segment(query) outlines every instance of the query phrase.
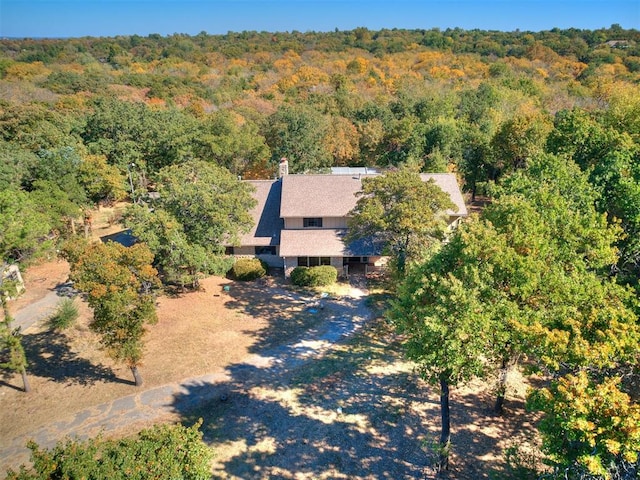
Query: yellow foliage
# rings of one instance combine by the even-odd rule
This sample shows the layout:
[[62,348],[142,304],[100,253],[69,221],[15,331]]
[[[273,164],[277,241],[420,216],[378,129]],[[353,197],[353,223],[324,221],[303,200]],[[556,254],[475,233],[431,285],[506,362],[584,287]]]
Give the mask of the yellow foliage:
[[142,74],[147,72],[147,65],[143,63],[137,62],[132,62],[130,66],[130,69],[132,73]]
[[84,66],[81,65],[76,63],[72,63],[68,64],[65,64],[60,66],[60,70],[66,72],[83,73],[84,71]]
[[542,68],[543,67],[539,67],[537,68],[536,69],[536,73],[545,79],[549,77],[549,74],[546,69]]
[[318,68],[304,65],[297,70],[296,74],[299,80],[299,81],[307,83],[322,83],[327,82],[329,78],[327,74],[323,71]]
[[52,71],[45,66],[41,61],[29,63],[17,62],[10,65],[5,69],[5,77],[8,79],[30,79],[37,76],[49,75]]
[[287,71],[293,69],[293,63],[290,59],[286,58],[282,58],[277,60],[273,63],[275,69],[280,72]]
[[150,98],[146,101],[147,105],[153,108],[159,109],[166,106],[166,101],[162,99],[155,97],[151,97],[153,98]]
[[358,74],[362,74],[366,72],[369,66],[369,61],[362,57],[356,57],[350,62],[347,67],[349,71]]
[[229,68],[236,67],[244,68],[248,66],[248,62],[244,59],[239,59],[235,58],[230,61],[228,66]]

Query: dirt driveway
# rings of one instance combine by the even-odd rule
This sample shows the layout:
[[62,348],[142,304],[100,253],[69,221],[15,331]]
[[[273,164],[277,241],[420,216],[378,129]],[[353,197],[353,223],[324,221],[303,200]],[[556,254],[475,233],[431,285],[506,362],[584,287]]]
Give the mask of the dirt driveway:
[[[233,283],[221,278],[207,278],[201,291],[158,299],[159,323],[149,328],[145,361],[142,371],[145,390],[211,374],[224,374],[225,382],[190,382],[154,420],[139,418],[109,435],[123,435],[148,425],[152,420],[193,422],[202,417],[205,439],[216,449],[213,478],[248,479],[305,479],[318,478],[391,479],[432,477],[428,445],[438,428],[437,395],[414,374],[412,365],[403,360],[400,341],[382,320],[373,320],[347,340],[333,344],[367,316],[366,298],[333,298],[312,309],[307,308],[311,299],[269,282]],[[127,369],[114,364],[103,355],[87,325],[90,311],[80,302],[82,318],[74,328],[63,333],[51,332],[41,322],[25,332],[24,342],[31,365],[29,370],[33,391],[28,397],[18,390],[18,377],[5,377],[0,383],[0,439],[5,442],[61,421],[78,412],[90,412],[97,406],[127,398],[137,391]],[[503,447],[533,436],[530,418],[523,414],[521,396],[514,397],[509,414],[495,419],[488,414],[492,398],[480,389],[457,390],[453,403],[454,441],[456,452],[450,478],[487,478],[491,469],[500,467]],[[26,281],[41,287],[64,276],[64,265],[53,263],[28,272]],[[3,470],[26,458],[0,458]]]

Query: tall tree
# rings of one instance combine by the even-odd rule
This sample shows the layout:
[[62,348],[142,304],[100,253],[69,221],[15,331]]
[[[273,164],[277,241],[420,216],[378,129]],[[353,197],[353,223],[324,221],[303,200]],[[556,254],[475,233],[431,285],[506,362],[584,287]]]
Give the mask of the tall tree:
[[100,335],[102,345],[115,360],[123,362],[129,367],[134,377],[136,386],[142,385],[142,378],[138,369],[143,356],[145,325],[157,322],[155,300],[152,289],[158,284],[157,272],[151,265],[153,255],[146,245],[140,244],[128,248],[114,242],[89,244],[82,248],[71,246],[66,252],[71,264],[71,278],[75,283],[77,288],[85,293],[89,304],[94,310],[93,320],[90,325],[91,329]]
[[256,204],[251,194],[252,185],[240,181],[226,169],[207,162],[195,161],[162,169],[158,177],[158,189],[160,197],[155,203],[153,213],[142,207],[130,207],[125,217],[126,225],[133,229],[134,233],[149,244],[156,257],[156,261],[166,273],[178,279],[185,273],[194,286],[198,286],[198,274],[202,272],[221,275],[226,273],[231,266],[229,259],[225,258],[225,246],[237,244],[241,235],[249,230],[254,222],[248,211]]
[[247,169],[270,157],[270,152],[263,136],[259,133],[257,125],[239,115],[226,111],[221,111],[210,115],[203,120],[201,127],[201,132],[196,139],[195,152],[199,159],[215,163],[226,168],[235,175],[243,175]]
[[134,205],[126,209],[124,216],[124,223],[132,232],[134,236],[147,245],[154,254],[156,264],[163,276],[163,281],[170,283],[177,282],[184,288],[186,284],[190,284],[195,290],[199,285],[200,274],[213,272],[221,274],[227,271],[230,267],[230,260],[222,257],[198,243],[190,242],[187,238],[181,223],[163,208],[157,208],[151,211],[144,205]]
[[37,205],[29,194],[21,190],[12,188],[0,190],[0,262],[8,262],[6,263],[25,261],[38,255],[52,245],[47,236],[51,230],[48,217],[39,212]]
[[277,162],[283,157],[289,158],[291,172],[296,173],[302,173],[312,171],[331,166],[332,159],[326,144],[326,137],[329,131],[329,124],[326,117],[311,107],[302,104],[300,105],[284,105],[268,119],[268,125],[265,131],[265,137],[272,153],[272,161]]
[[233,244],[237,243],[241,234],[248,232],[253,223],[249,211],[255,204],[255,199],[251,196],[251,185],[240,181],[226,169],[204,162],[195,161],[163,169],[158,176],[158,190],[160,194],[159,206],[167,211],[183,225],[185,233],[190,242],[209,247],[215,253],[223,253],[225,242]]
[[[440,386],[442,415],[441,447],[446,453],[449,440],[448,389],[477,376],[485,377],[505,369],[520,352],[540,367],[554,372],[589,367],[597,370],[610,369],[635,361],[640,329],[631,305],[630,293],[602,274],[615,259],[614,243],[619,230],[607,226],[605,218],[596,212],[593,204],[596,196],[575,165],[568,165],[553,156],[533,159],[529,172],[521,171],[503,181],[504,191],[480,217],[462,224],[440,251],[409,272],[398,288],[398,295],[389,312],[390,317],[407,337],[407,354],[418,363],[424,378]],[[502,408],[504,385],[499,385],[497,407]]]
[[[0,302],[3,310],[4,320],[0,322],[0,368],[20,373],[23,383],[23,388],[25,393],[29,393],[31,389],[26,370],[28,363],[24,349],[21,340],[20,328],[12,328],[11,324],[13,320],[8,308],[8,302],[9,298],[15,295],[17,291],[15,282],[0,278]],[[0,276],[5,272],[0,271]]]
[[570,374],[554,381],[549,387],[534,392],[527,401],[529,408],[545,412],[539,426],[543,441],[543,449],[558,478],[636,479],[640,473],[640,405],[620,389],[620,378],[606,378],[597,382],[590,378],[585,370],[574,375]]
[[391,256],[400,275],[404,273],[407,261],[419,257],[422,251],[444,237],[447,225],[447,210],[453,210],[457,208],[446,193],[441,190],[433,181],[423,181],[418,173],[407,169],[401,169],[379,176],[362,179],[362,191],[356,205],[350,214],[349,232],[344,242],[349,243],[358,239],[371,239],[376,243],[381,243]]

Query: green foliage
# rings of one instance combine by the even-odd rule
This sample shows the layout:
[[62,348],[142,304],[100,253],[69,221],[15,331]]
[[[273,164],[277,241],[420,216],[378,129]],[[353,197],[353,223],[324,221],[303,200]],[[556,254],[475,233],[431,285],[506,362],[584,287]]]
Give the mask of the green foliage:
[[28,365],[27,359],[25,353],[21,340],[22,335],[20,333],[19,328],[11,329],[9,324],[6,320],[0,323],[0,369],[4,369],[16,372],[22,372]]
[[75,282],[75,286],[87,295],[87,301],[94,311],[93,320],[90,325],[91,329],[100,335],[102,345],[115,360],[125,362],[131,368],[138,386],[137,368],[143,355],[143,336],[145,332],[145,324],[156,323],[155,299],[151,290],[159,283],[156,270],[151,266],[153,255],[146,245],[138,244],[128,248],[114,242],[89,244],[79,252],[69,251],[68,256],[72,261],[70,278]]
[[596,212],[594,205],[596,195],[576,166],[552,156],[531,159],[530,169],[516,172],[505,179],[496,199],[483,212],[482,216],[463,223],[441,249],[417,267],[410,269],[399,288],[388,315],[406,337],[407,355],[416,361],[424,377],[432,384],[456,385],[494,372],[522,353],[542,368],[554,370],[575,370],[587,367],[602,370],[636,361],[640,334],[631,293],[601,274],[616,260],[615,242],[620,230],[607,225],[606,218]]
[[48,217],[40,212],[32,197],[23,191],[9,188],[0,190],[0,261],[10,263],[28,260],[34,258],[51,247],[51,242],[48,238],[51,228]]
[[73,298],[65,298],[59,302],[58,307],[55,312],[49,320],[48,323],[51,328],[58,330],[62,330],[70,327],[77,319],[79,315],[78,309]]
[[272,153],[272,162],[277,163],[283,156],[289,160],[291,173],[297,173],[312,172],[331,165],[331,158],[324,142],[329,126],[328,118],[307,105],[299,105],[295,106],[283,105],[269,119],[269,123],[265,136]]
[[244,281],[251,281],[263,277],[268,272],[268,265],[263,261],[257,258],[240,258],[235,261],[229,273],[233,279]]
[[134,437],[120,440],[105,440],[98,438],[84,441],[68,439],[49,450],[40,448],[34,441],[27,444],[31,451],[33,469],[22,466],[18,472],[9,470],[7,478],[11,480],[47,480],[55,478],[72,478],[130,480],[146,480],[152,478],[162,480],[204,480],[211,477],[212,450],[202,441],[202,434],[199,430],[201,422],[189,427],[178,425],[159,425],[143,430]]
[[83,160],[78,167],[79,180],[84,188],[88,198],[93,202],[97,204],[102,203],[107,204],[124,199],[126,196],[125,184],[126,180],[117,167],[108,164],[105,156],[101,155],[88,155]]
[[361,193],[355,208],[350,212],[348,236],[345,240],[346,244],[362,239],[369,240],[382,245],[394,258],[400,273],[404,272],[406,262],[419,256],[425,249],[443,238],[447,223],[447,209],[457,209],[447,194],[442,191],[433,181],[423,181],[418,174],[407,169],[401,169],[380,176],[363,179]]
[[177,281],[182,284],[190,283],[197,288],[199,273],[223,275],[230,269],[233,261],[224,255],[225,247],[228,242],[237,243],[241,234],[246,233],[254,222],[248,211],[255,205],[249,184],[241,182],[227,170],[210,163],[196,161],[161,169],[158,181],[160,196],[153,211],[143,206],[135,205],[127,209],[124,218],[125,225],[132,229],[133,234],[148,245],[155,256],[156,263],[169,280]]
[[264,137],[258,132],[258,126],[227,111],[222,111],[211,115],[204,119],[202,126],[202,133],[198,136],[195,148],[198,157],[204,160],[215,163],[226,168],[234,174],[242,176],[249,167],[270,157],[269,148],[266,144]]
[[237,244],[240,235],[248,232],[254,221],[248,212],[256,203],[251,194],[251,186],[240,181],[226,169],[207,162],[195,161],[178,165],[167,167],[160,172],[158,180],[158,189],[160,196],[158,207],[162,208],[180,223],[189,242],[203,246],[216,254],[224,255],[224,245],[228,243]]
[[184,232],[183,226],[165,210],[157,208],[152,211],[145,206],[139,205],[132,205],[127,208],[123,216],[124,224],[131,229],[133,235],[148,246],[154,255],[154,263],[160,270],[166,283],[171,283],[175,282],[183,286],[190,283],[195,289],[198,285],[200,273],[220,272],[226,265],[217,260],[221,258],[202,245],[189,242]]
[[19,188],[26,182],[29,177],[29,171],[37,161],[36,156],[27,150],[22,148],[17,144],[0,140],[0,189]]
[[297,267],[292,270],[290,277],[293,284],[299,286],[311,287],[326,286],[335,283],[337,280],[338,273],[336,267],[325,265],[312,267]]
[[587,372],[582,371],[575,375],[567,375],[553,382],[550,387],[532,393],[528,400],[528,407],[545,413],[538,426],[543,438],[543,449],[552,465],[558,473],[568,470],[581,471],[602,479],[615,478],[611,475],[627,468],[631,471],[639,466],[640,438],[640,405],[632,401],[627,393],[620,391],[620,378],[606,378],[597,383],[588,377]]

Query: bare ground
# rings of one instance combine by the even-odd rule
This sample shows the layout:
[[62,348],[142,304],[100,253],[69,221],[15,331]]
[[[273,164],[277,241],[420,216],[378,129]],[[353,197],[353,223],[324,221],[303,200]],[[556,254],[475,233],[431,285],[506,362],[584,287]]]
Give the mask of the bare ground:
[[[216,450],[212,477],[234,479],[307,479],[318,478],[387,479],[436,478],[431,466],[434,456],[429,444],[438,438],[439,418],[438,393],[420,380],[409,363],[403,359],[400,340],[382,319],[376,319],[346,342],[340,342],[312,361],[257,367],[245,361],[249,356],[268,356],[282,346],[292,344],[309,332],[321,332],[330,314],[349,312],[349,298],[312,313],[301,303],[300,295],[288,293],[271,280],[244,284],[213,277],[204,280],[202,291],[158,299],[159,323],[148,328],[145,362],[141,370],[145,389],[211,373],[224,372],[232,379],[219,388],[219,396],[200,402],[203,390],[211,391],[211,385],[197,385],[174,401],[174,412],[161,420],[191,423],[202,417],[205,440]],[[0,382],[0,440],[15,438],[81,410],[135,393],[129,370],[110,361],[98,347],[97,338],[88,330],[89,308],[77,299],[82,315],[76,326],[61,333],[51,331],[40,323],[25,332],[24,343],[30,363],[29,374],[33,391],[29,396],[20,391],[19,376],[5,376]],[[481,383],[452,392],[453,455],[451,468],[444,478],[481,479],[502,468],[504,449],[512,444],[524,444],[536,438],[532,417],[523,410],[524,384],[516,378],[505,415],[498,417],[491,415],[492,395]],[[54,261],[30,269],[26,274],[27,293],[10,306],[16,310],[68,278],[67,263]],[[133,424],[120,434],[128,434],[147,425]],[[14,465],[0,458],[0,472]],[[229,293],[222,286],[230,284]]]

